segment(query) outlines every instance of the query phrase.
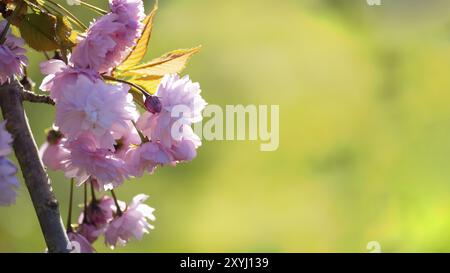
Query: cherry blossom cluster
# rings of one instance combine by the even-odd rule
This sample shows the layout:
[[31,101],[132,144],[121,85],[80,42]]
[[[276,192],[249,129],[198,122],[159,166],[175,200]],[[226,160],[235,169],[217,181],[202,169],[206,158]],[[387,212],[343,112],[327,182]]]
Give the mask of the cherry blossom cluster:
[[154,209],[143,203],[149,196],[140,194],[133,198],[130,205],[107,196],[98,199],[94,197],[89,204],[85,207],[83,212],[79,215],[78,224],[76,230],[69,228],[68,232],[68,236],[71,241],[79,244],[79,251],[83,253],[91,253],[96,251],[91,245],[104,233],[105,238],[105,243],[113,249],[116,245],[123,246],[133,237],[139,240],[154,227],[148,223],[147,219],[153,221],[156,219],[153,213]]
[[[40,149],[40,154],[45,165],[50,169],[64,172],[66,177],[75,180],[78,186],[88,183],[92,185],[92,191],[106,191],[113,190],[131,178],[140,177],[146,172],[152,174],[158,166],[174,166],[181,162],[190,161],[196,157],[196,150],[202,144],[199,138],[193,131],[190,125],[203,119],[201,113],[206,104],[200,94],[200,87],[198,83],[194,83],[186,76],[181,78],[175,74],[168,74],[163,78],[154,95],[145,94],[145,108],[142,114],[138,111],[128,84],[106,81],[112,70],[127,57],[142,31],[142,22],[145,16],[142,0],[110,0],[110,12],[93,22],[74,48],[68,64],[58,59],[52,59],[41,63],[41,72],[46,75],[39,89],[49,92],[50,97],[55,101],[56,115],[53,129],[48,132],[47,141]],[[140,193],[128,204],[108,196],[94,197],[85,207],[75,228],[69,227],[68,234],[70,239],[79,243],[83,252],[93,252],[92,243],[104,234],[107,246],[123,245],[133,237],[139,239],[153,227],[148,221],[154,221],[153,208],[142,203],[149,197]]]
[[[192,124],[201,121],[206,102],[202,97],[199,84],[192,82],[188,76],[181,77],[176,74],[166,74],[153,95],[141,89],[145,108],[140,110],[136,105],[128,81],[116,80],[113,76],[114,69],[129,56],[143,31],[145,14],[143,0],[109,0],[109,12],[91,23],[86,32],[78,35],[76,46],[67,57],[50,59],[40,64],[41,72],[46,75],[40,87],[55,102],[56,114],[53,126],[47,133],[47,140],[40,148],[40,157],[47,168],[56,171],[62,171],[71,181],[71,197],[74,184],[85,187],[85,196],[90,185],[92,197],[90,201],[86,200],[76,225],[71,223],[72,207],[70,203],[67,234],[71,242],[77,243],[81,252],[94,252],[93,243],[104,235],[106,245],[112,248],[125,245],[132,238],[140,239],[154,227],[148,222],[155,221],[154,209],[144,203],[149,196],[139,193],[128,204],[117,199],[114,190],[129,179],[142,176],[146,173],[153,174],[158,166],[175,166],[179,163],[194,160],[202,140],[192,131]],[[0,23],[0,85],[7,83],[15,76],[24,77],[24,68],[28,63],[25,53],[23,40],[13,35],[9,29],[9,23],[4,21]],[[0,127],[0,205],[10,205],[15,202],[19,183],[16,175],[17,169],[7,157],[12,151],[11,144],[13,140],[5,128],[6,122],[1,122]],[[76,0],[67,0],[68,5],[79,5],[84,3]],[[97,197],[96,192],[111,191],[112,198],[103,193]]]
[[13,35],[7,26],[6,20],[0,22],[0,34],[4,34],[3,41],[0,41],[0,85],[4,84],[9,81],[9,79],[15,75],[19,76],[23,76],[24,72],[24,66],[26,66],[28,62],[26,55],[25,57],[24,40],[20,38]]

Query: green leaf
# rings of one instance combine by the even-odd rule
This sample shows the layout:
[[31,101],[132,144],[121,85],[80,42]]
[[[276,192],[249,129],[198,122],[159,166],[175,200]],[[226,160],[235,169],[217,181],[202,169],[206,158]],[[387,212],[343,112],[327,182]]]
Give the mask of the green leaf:
[[19,30],[16,26],[12,25],[11,25],[10,29],[13,35],[14,35],[18,37],[22,36],[21,35]]
[[156,92],[157,88],[161,81],[163,77],[164,76],[159,76],[153,75],[155,76],[148,76],[131,80],[129,81],[141,87],[148,92],[148,93],[153,94]]
[[76,34],[74,35],[72,27],[67,17],[62,16],[58,16],[57,18],[56,25],[56,37],[55,35],[56,40],[61,47],[66,48],[71,48],[76,45]]
[[125,70],[139,64],[143,59],[147,51],[153,28],[153,24],[154,18],[158,9],[158,1],[156,1],[152,11],[143,21],[144,26],[143,31],[141,37],[137,40],[136,45],[131,52],[127,57],[117,68],[119,70]]
[[185,67],[187,62],[192,55],[200,51],[201,46],[189,49],[182,49],[173,51],[166,54],[158,58],[146,63],[140,65],[134,66],[124,71],[118,71],[118,74],[122,76],[141,77],[139,78],[150,76],[163,76],[166,74],[180,73]]
[[44,13],[38,14],[27,14],[21,22],[19,28],[22,37],[26,42],[29,46],[38,51],[50,51],[55,50],[59,48],[59,44],[56,40],[56,27],[57,19],[55,16]]
[[[157,88],[163,77],[161,76],[150,76],[146,77],[135,79],[130,80],[130,82],[142,88],[150,94],[154,94],[156,92]],[[130,85],[131,87],[130,92],[133,96],[135,103],[142,107],[143,108],[145,108],[144,101],[144,97],[141,91],[134,87]]]
[[58,49],[66,49],[75,46],[76,42],[76,34],[73,30],[68,18],[64,16],[56,16],[46,13],[34,13],[32,14],[27,14],[21,22],[19,28],[22,38],[26,41],[29,46],[38,51],[50,51]]

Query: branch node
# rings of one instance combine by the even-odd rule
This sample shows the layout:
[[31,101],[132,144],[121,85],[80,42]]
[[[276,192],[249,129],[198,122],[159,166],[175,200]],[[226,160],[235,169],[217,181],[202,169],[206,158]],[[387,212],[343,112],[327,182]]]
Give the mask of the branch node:
[[58,201],[55,199],[50,199],[47,203],[46,205],[50,208],[53,209],[58,209],[59,205]]

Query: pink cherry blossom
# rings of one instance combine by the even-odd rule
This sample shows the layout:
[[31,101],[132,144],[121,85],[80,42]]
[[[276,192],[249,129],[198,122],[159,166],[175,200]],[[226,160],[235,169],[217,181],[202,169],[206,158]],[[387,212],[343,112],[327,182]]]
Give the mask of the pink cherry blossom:
[[136,129],[132,123],[128,121],[128,127],[114,130],[114,136],[116,140],[115,151],[115,156],[124,160],[125,160],[126,154],[133,146],[136,146],[141,144],[141,139]]
[[111,197],[104,196],[100,199],[96,200],[92,200],[87,207],[86,211],[86,215],[82,212],[79,218],[79,223],[86,222],[94,225],[98,227],[102,226],[108,223],[112,219],[115,212],[116,208],[114,201]]
[[0,159],[0,206],[8,206],[15,203],[17,193],[16,192],[19,186],[19,182],[16,176],[17,170],[13,163],[3,156],[1,156]]
[[98,20],[92,23],[85,36],[85,38],[81,38],[78,44],[74,47],[71,59],[75,66],[82,68],[87,68],[100,73],[108,72],[113,67],[119,63],[122,58],[121,54],[118,58],[112,59],[110,58],[114,53],[118,44],[115,36],[119,33],[123,33],[126,29],[124,25],[118,21],[118,15],[111,13],[109,13]]
[[77,233],[83,236],[88,242],[92,244],[93,243],[104,233],[105,227],[101,227],[99,228],[94,225],[87,223],[82,223],[78,225],[77,229]]
[[94,82],[101,80],[100,76],[94,71],[88,69],[76,68],[66,64],[60,60],[50,59],[52,60],[45,61],[40,64],[40,68],[42,73],[47,76],[44,78],[42,83],[40,87],[41,90],[50,92],[50,96],[56,101],[58,101],[60,97],[62,92],[66,87],[68,85],[75,85],[77,82],[79,77],[82,76],[87,78]]
[[176,74],[169,74],[164,77],[159,86],[155,95],[161,100],[163,110],[169,113],[173,112],[174,107],[182,105],[189,111],[183,111],[183,117],[191,123],[194,123],[202,120],[202,110],[205,108],[206,104],[205,100],[201,96],[200,85],[191,81],[188,75],[181,78]]
[[[28,60],[25,54],[24,43],[23,39],[17,37],[12,34],[10,30],[6,35],[4,43],[0,45],[0,84],[5,84],[13,75],[23,76],[23,67],[28,64]],[[2,21],[0,24],[0,32],[2,32],[6,26],[6,21]]]
[[63,162],[68,158],[69,152],[64,146],[65,142],[67,141],[62,133],[55,126],[54,129],[50,130],[47,135],[47,141],[41,146],[39,150],[39,154],[45,166],[54,171],[59,170],[63,170],[64,166]]
[[134,0],[122,0],[120,1],[112,1],[110,5],[112,12],[107,14],[91,24],[84,38],[81,38],[77,46],[74,48],[71,60],[77,67],[90,69],[102,73],[108,73],[126,58],[135,44],[135,40],[140,36],[142,28],[142,20],[144,17],[143,8],[143,2]]
[[5,127],[6,125],[6,121],[2,121],[4,122],[0,122],[0,156],[4,156],[9,155],[12,151],[11,145],[13,141],[13,140],[10,134],[6,129]]
[[128,94],[129,86],[122,84],[108,84],[101,81],[93,82],[85,76],[79,76],[75,84],[67,84],[61,93],[61,96],[56,105],[56,121],[55,123],[66,136],[70,140],[86,132],[91,132],[96,138],[102,148],[114,149],[115,141],[112,130],[124,130],[128,128],[127,121],[134,120],[137,115],[136,109],[131,94]]
[[105,243],[113,249],[116,245],[124,246],[133,236],[139,241],[145,233],[149,233],[150,229],[154,228],[147,220],[155,221],[156,219],[153,213],[154,209],[143,203],[149,196],[141,194],[135,196],[132,201],[124,211],[109,223],[108,227],[105,233]]
[[67,159],[70,152],[64,147],[65,139],[63,139],[54,144],[46,142],[41,146],[39,150],[39,154],[45,166],[54,171],[63,170],[64,166],[63,162]]
[[126,157],[127,168],[128,168],[130,174],[136,177],[141,177],[145,171],[148,171],[151,175],[158,166],[175,166],[180,162],[192,161],[196,156],[198,146],[196,142],[190,139],[182,139],[181,141],[173,142],[173,145],[169,149],[160,143],[156,142],[146,142],[138,146],[133,147],[127,152]]
[[178,162],[189,161],[196,157],[196,150],[201,144],[201,140],[192,130],[191,123],[200,121],[202,118],[201,112],[207,104],[200,95],[200,88],[198,83],[192,83],[188,76],[184,77],[180,79],[177,75],[166,75],[159,86],[155,95],[146,99],[146,107],[149,111],[141,115],[137,122],[136,126],[150,141],[144,144],[131,150],[127,153],[127,162],[130,172],[135,176],[142,176],[144,170],[152,173],[157,166],[164,165],[168,165],[175,166]]
[[40,67],[41,73],[45,75],[56,74],[60,72],[62,72],[69,67],[68,65],[61,60],[57,59],[49,59],[51,60],[44,61],[40,63]]
[[74,178],[78,181],[78,185],[83,184],[91,175],[95,178],[100,188],[104,190],[109,190],[114,188],[123,183],[124,179],[126,179],[127,175],[124,161],[114,157],[113,152],[104,148],[100,148],[94,136],[89,133],[84,133],[75,139],[67,142],[64,146],[70,151],[68,158],[64,163],[64,169],[65,173],[68,178]]
[[[165,147],[170,148],[177,142],[184,138],[189,138],[193,137],[192,130],[188,129],[189,125],[202,119],[202,111],[206,105],[206,103],[200,94],[200,88],[198,83],[194,83],[186,76],[180,79],[178,75],[166,75],[161,82],[155,95],[158,97],[162,106],[161,111],[153,113],[147,112],[141,115],[137,122],[137,126],[150,140],[161,142]],[[173,134],[172,129],[176,123],[182,125],[178,127],[182,130],[176,135]],[[175,112],[180,111],[180,113]]]
[[121,16],[122,20],[126,22],[127,20],[131,24],[142,21],[145,17],[145,12],[143,2],[142,0],[110,0],[109,6],[112,12]]
[[85,237],[78,233],[74,232],[68,232],[67,234],[73,248],[72,251],[76,252],[79,251],[79,253],[94,253],[95,251],[91,244]]
[[108,223],[113,219],[113,216],[116,212],[116,207],[113,199],[107,196],[105,196],[98,200],[92,200],[88,206],[87,205],[86,214],[82,212],[78,220],[79,224],[78,232],[88,239],[91,243],[95,241],[100,235],[104,233]]
[[171,118],[171,114],[163,111],[155,114],[148,112],[144,112],[139,118],[136,123],[138,129],[147,137],[155,142],[159,141],[167,147],[171,147],[173,140],[171,132],[171,128],[176,119]]
[[128,151],[126,158],[128,169],[131,174],[136,177],[141,177],[145,171],[153,173],[156,167],[164,165],[171,164],[174,160],[169,150],[162,145],[156,142],[146,142],[139,146],[135,147]]
[[117,33],[117,40],[116,38],[117,45],[115,54],[111,58],[117,57],[118,61],[117,64],[121,63],[126,56],[128,56],[132,48],[135,44],[136,39],[140,37],[143,29],[143,22],[145,15],[144,5],[142,0],[110,0],[109,6],[113,14],[116,14],[118,17],[118,21],[122,23],[125,27],[126,31],[121,33]]
[[180,162],[185,161],[189,161],[193,160],[196,156],[197,154],[196,150],[197,148],[196,144],[192,141],[187,139],[183,139],[183,140],[173,145],[171,149],[170,148],[171,156],[172,154],[174,160]]

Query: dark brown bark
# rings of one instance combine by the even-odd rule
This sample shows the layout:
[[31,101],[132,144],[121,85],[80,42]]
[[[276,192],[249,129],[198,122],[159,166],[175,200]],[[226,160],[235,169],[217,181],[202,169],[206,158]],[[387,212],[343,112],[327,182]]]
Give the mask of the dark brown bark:
[[31,131],[28,122],[22,103],[24,91],[22,86],[14,80],[12,83],[0,86],[0,104],[4,119],[8,121],[6,127],[13,137],[13,147],[21,169],[27,187],[38,218],[45,241],[49,252],[69,252],[68,247],[68,240],[60,214],[58,202],[53,194],[49,178],[38,155],[37,147]]
[[55,102],[48,96],[42,95],[38,95],[32,92],[26,90],[22,90],[20,93],[22,100],[25,101],[36,103],[42,103],[46,104],[55,105]]

